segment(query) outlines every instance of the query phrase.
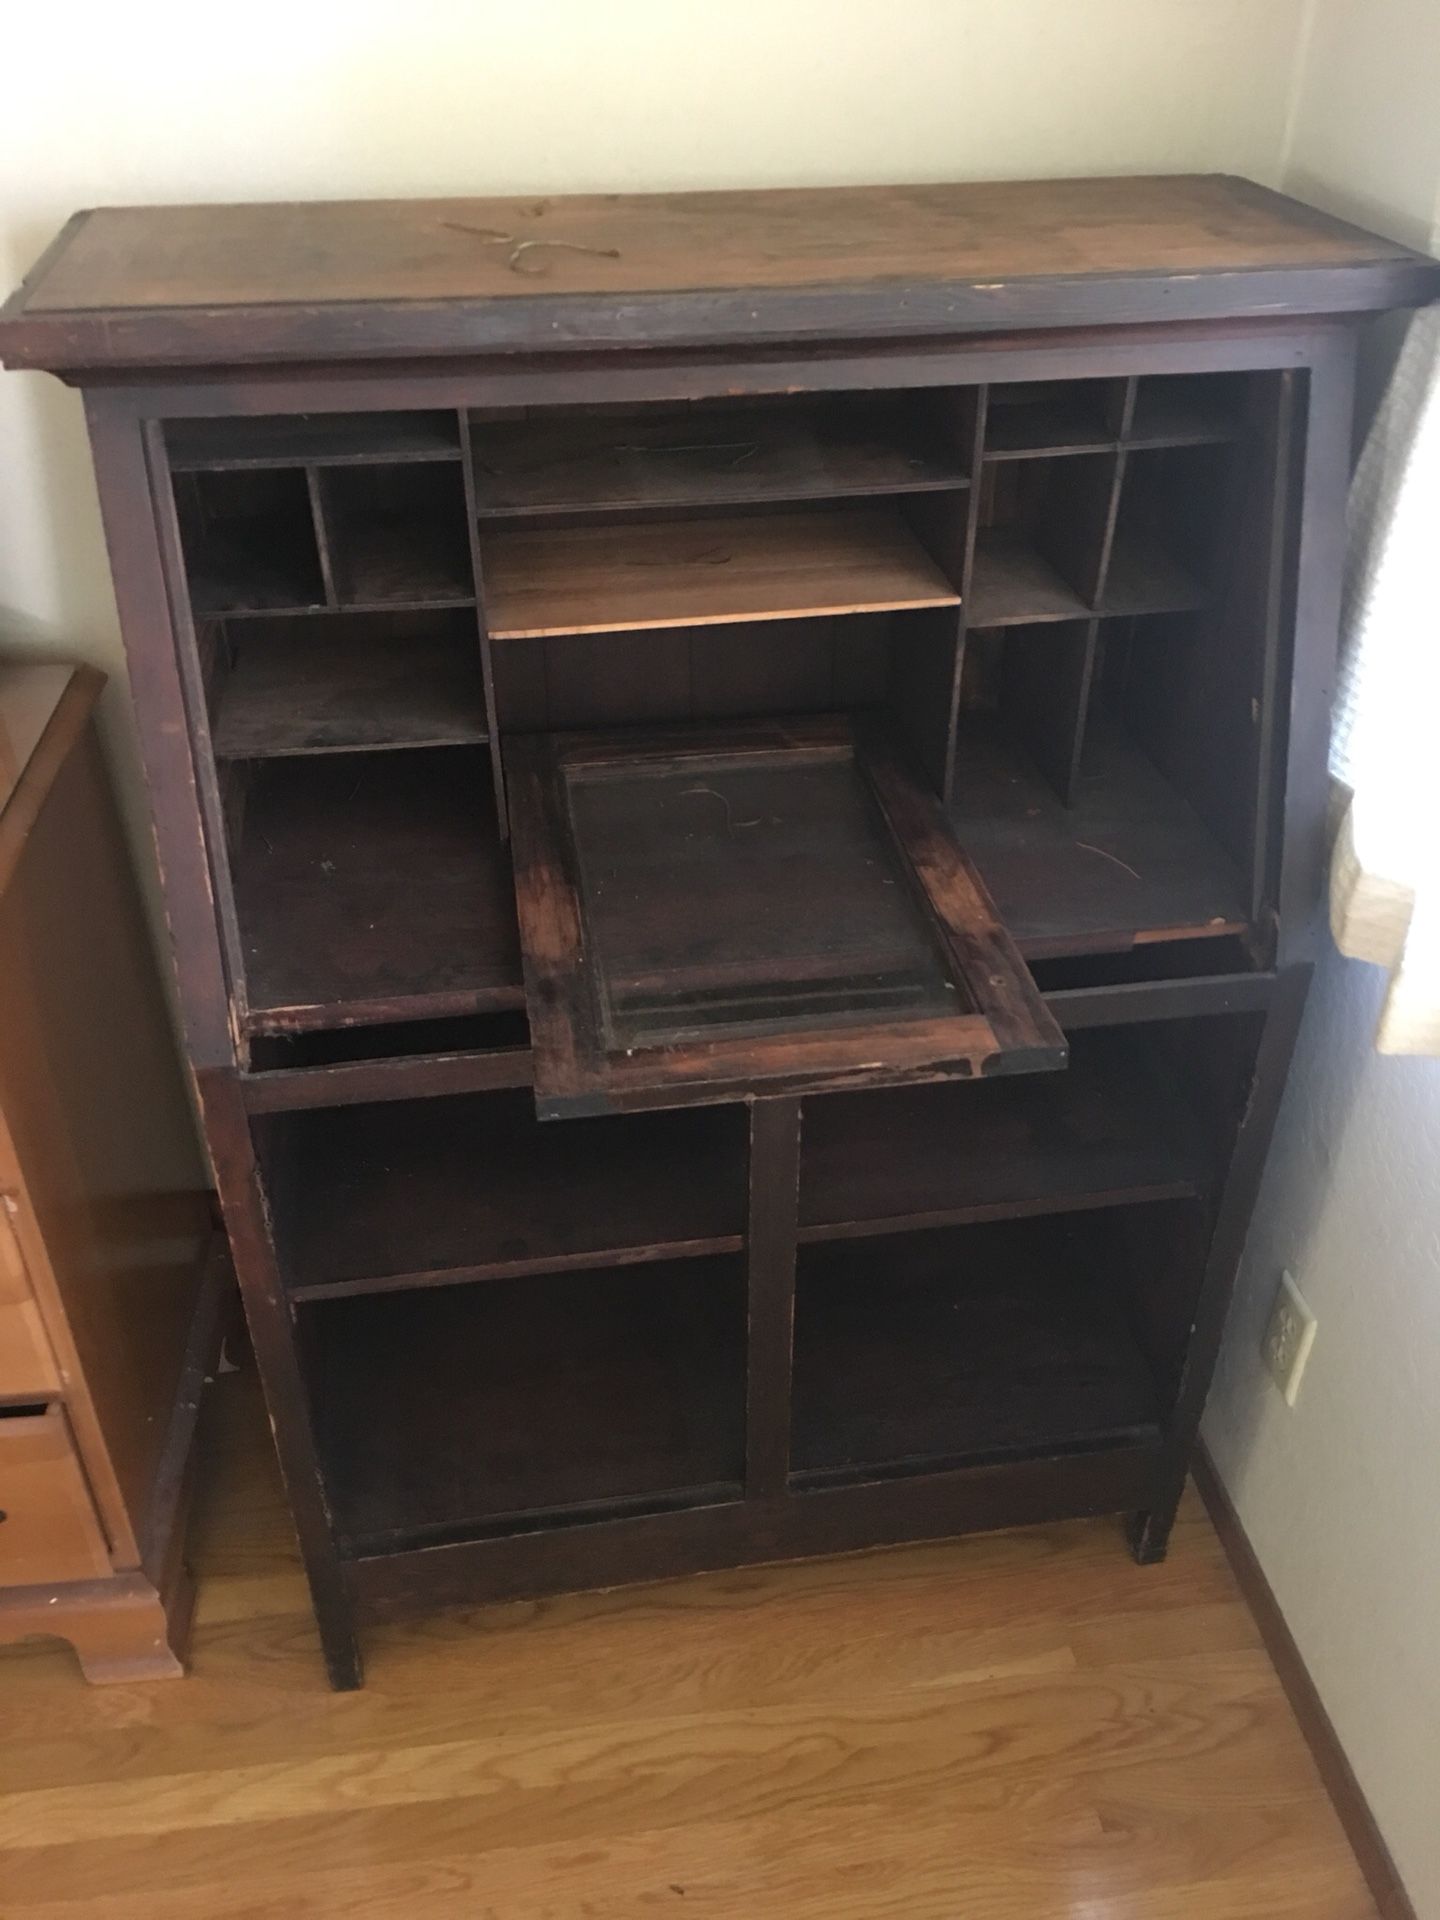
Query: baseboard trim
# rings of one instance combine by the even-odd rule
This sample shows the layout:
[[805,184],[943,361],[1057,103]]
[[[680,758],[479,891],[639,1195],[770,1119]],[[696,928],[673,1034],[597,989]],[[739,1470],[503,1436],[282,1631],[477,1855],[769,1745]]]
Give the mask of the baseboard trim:
[[1343,1827],[1382,1920],[1416,1920],[1416,1914],[1391,1855],[1267,1579],[1206,1447],[1199,1447],[1192,1466],[1195,1482],[1321,1777]]

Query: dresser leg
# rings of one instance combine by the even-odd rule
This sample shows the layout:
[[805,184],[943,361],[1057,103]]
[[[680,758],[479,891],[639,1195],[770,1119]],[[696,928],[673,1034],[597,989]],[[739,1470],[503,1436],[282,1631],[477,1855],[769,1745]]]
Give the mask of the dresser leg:
[[161,1590],[143,1573],[118,1574],[106,1579],[12,1589],[0,1596],[0,1642],[45,1636],[66,1639],[74,1649],[85,1678],[93,1684],[129,1683],[182,1677],[184,1671],[194,1599],[194,1583],[188,1569],[180,1564]]

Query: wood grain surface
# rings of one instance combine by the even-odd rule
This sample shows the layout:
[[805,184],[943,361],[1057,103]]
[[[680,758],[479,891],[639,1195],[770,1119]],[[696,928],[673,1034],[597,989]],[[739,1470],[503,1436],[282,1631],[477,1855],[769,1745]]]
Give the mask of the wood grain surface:
[[1080,1914],[1127,1920],[1375,1920],[1375,1910],[1208,1520],[1187,1497],[1166,1564],[1140,1571],[1117,1549],[1114,1523],[1100,1521],[494,1609],[373,1631],[364,1693],[329,1694],[252,1376],[222,1379],[211,1406],[212,1479],[194,1544],[201,1578],[192,1676],[180,1684],[85,1689],[66,1651],[39,1644],[0,1655],[0,1913],[15,1920],[356,1920],[526,1920],[666,1914],[769,1919],[1050,1920]]
[[1395,244],[1240,178],[1213,175],[589,196],[103,208],[76,215],[0,315],[0,352],[8,364],[80,367],[262,361],[324,350],[345,359],[388,352],[617,344],[640,337],[674,342],[861,331],[896,334],[1011,324],[1069,325],[1098,319],[1175,320],[1218,314],[1347,311],[1429,298],[1436,267]]

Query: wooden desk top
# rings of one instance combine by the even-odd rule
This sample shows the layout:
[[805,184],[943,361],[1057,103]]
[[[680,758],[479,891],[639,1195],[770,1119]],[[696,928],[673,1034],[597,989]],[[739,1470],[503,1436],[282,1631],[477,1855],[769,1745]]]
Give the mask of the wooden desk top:
[[8,364],[74,372],[626,346],[742,345],[834,337],[912,337],[983,330],[1349,312],[1420,303],[1440,292],[1440,265],[1245,180],[1219,175],[543,198],[104,208],[76,215],[0,315],[0,353]]

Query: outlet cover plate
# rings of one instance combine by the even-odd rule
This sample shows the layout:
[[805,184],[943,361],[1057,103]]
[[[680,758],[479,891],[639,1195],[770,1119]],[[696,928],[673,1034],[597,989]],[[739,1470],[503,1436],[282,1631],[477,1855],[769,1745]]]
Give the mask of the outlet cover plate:
[[1262,1338],[1261,1349],[1266,1366],[1289,1407],[1296,1405],[1304,1371],[1314,1344],[1318,1324],[1291,1273],[1284,1271],[1282,1276],[1273,1307]]

